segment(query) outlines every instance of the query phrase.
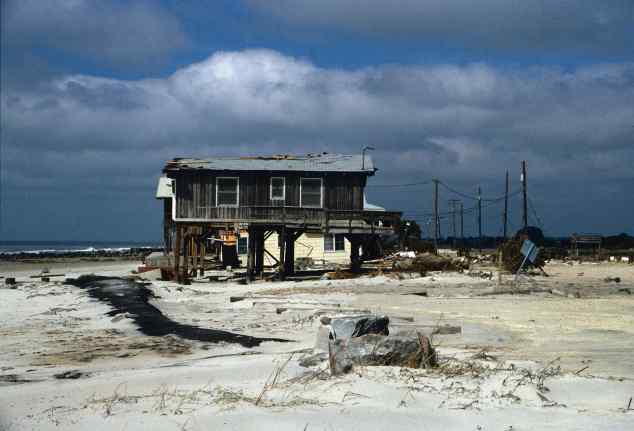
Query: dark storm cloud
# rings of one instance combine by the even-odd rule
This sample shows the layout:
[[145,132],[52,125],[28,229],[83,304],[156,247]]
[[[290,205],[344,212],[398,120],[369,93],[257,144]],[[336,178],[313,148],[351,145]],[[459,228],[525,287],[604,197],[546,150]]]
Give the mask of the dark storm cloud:
[[428,38],[437,43],[454,42],[462,46],[508,50],[527,49],[544,51],[561,50],[573,50],[578,53],[631,54],[634,50],[631,41],[631,30],[634,25],[634,3],[629,0],[550,0],[534,1],[512,0],[398,0],[394,1],[374,0],[247,0],[256,9],[299,25],[313,25],[317,27],[339,29],[360,34],[381,37],[415,37]]
[[[35,60],[25,63],[32,66],[38,57],[32,53],[48,49],[46,56],[49,61],[60,53],[68,54],[101,65],[142,69],[159,64],[168,56],[187,42],[179,22],[156,3],[142,0],[106,2],[95,0],[63,0],[53,1],[23,0],[9,0],[2,3],[2,48],[8,51],[9,60],[16,65],[15,72],[35,73],[32,67],[16,67],[25,64],[24,56],[32,56]],[[42,68],[48,68],[47,61],[40,60]]]
[[[141,201],[151,200],[155,182],[164,161],[174,156],[292,153],[324,151],[357,153],[365,145],[372,145],[380,176],[370,183],[403,183],[437,176],[457,187],[475,191],[475,185],[483,184],[487,195],[498,193],[505,168],[516,172],[520,159],[529,160],[533,197],[551,211],[544,218],[552,232],[568,232],[576,227],[561,216],[575,210],[585,213],[576,223],[587,223],[600,208],[614,208],[613,215],[596,224],[598,230],[627,224],[626,215],[632,212],[632,203],[621,198],[633,184],[634,63],[604,64],[564,71],[557,68],[501,69],[483,64],[362,68],[352,71],[320,68],[310,63],[266,49],[216,53],[205,61],[184,67],[165,79],[118,80],[86,75],[67,75],[30,90],[16,90],[2,94],[2,135],[4,164],[4,191],[10,196],[48,194],[88,196],[129,196],[131,208]],[[370,197],[383,205],[404,210],[428,209],[427,200],[420,194],[410,195],[370,189]]]

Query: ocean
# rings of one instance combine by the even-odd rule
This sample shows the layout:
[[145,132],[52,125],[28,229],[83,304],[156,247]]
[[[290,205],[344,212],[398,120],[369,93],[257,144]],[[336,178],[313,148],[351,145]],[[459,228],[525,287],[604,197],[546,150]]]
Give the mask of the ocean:
[[133,248],[149,247],[153,248],[157,248],[162,246],[160,242],[155,242],[149,241],[145,242],[127,241],[128,242],[116,241],[109,242],[103,241],[6,241],[0,240],[0,254],[14,254],[26,252],[33,253],[51,253],[55,252],[64,253],[70,253],[75,252],[79,253],[94,252],[102,250],[105,251],[124,251]]

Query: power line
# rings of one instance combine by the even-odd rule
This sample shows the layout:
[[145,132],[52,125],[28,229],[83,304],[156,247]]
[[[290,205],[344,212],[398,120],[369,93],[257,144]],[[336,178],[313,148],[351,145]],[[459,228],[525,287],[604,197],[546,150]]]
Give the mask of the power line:
[[368,184],[367,187],[383,188],[388,188],[405,187],[421,185],[426,185],[431,184],[433,180],[428,180],[426,181],[416,182],[412,183],[396,184]]
[[537,213],[530,197],[528,197],[528,200],[529,206],[532,212],[534,217],[537,222],[539,227],[543,230],[543,224]]
[[[406,210],[402,212],[405,214],[412,214],[420,216],[426,216],[433,217],[434,213],[428,210]],[[482,205],[482,209],[487,208],[499,203],[505,199],[503,195],[502,197],[495,200],[491,200],[486,204]],[[468,214],[476,212],[478,209],[478,205],[464,209],[464,214]],[[441,212],[438,214],[444,218],[448,218],[452,213],[450,210],[445,212]],[[522,190],[518,190],[513,193],[508,195],[510,197],[519,194]]]
[[[433,179],[416,182],[396,184],[369,184],[365,187],[374,188],[391,188],[410,187],[415,186],[428,185],[433,183]],[[440,184],[448,190],[453,193],[468,199],[477,200],[479,199],[478,196],[469,194],[458,190],[439,180],[438,183]],[[485,202],[496,202],[504,198],[504,196],[498,196],[500,197],[489,198],[481,197],[480,199]],[[509,195],[510,196],[514,195],[521,190],[518,190]]]
[[453,188],[449,186],[445,183],[441,181],[440,182],[441,186],[442,185],[448,190],[460,196],[477,201],[479,199],[483,201],[489,201],[487,202],[502,200],[500,199],[504,199],[504,195],[497,197],[493,198],[489,198],[479,197],[476,195],[471,195],[464,192],[462,192]]

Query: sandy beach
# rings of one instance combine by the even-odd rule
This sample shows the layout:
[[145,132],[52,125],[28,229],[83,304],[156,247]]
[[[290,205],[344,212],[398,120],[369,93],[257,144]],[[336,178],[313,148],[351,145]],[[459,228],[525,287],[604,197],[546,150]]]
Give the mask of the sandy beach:
[[[203,329],[223,330],[254,337],[287,339],[291,342],[264,342],[249,348],[234,342],[208,342],[171,335],[147,336],[129,313],[116,313],[108,302],[91,297],[81,288],[64,283],[62,278],[44,282],[29,277],[41,271],[30,264],[3,266],[3,274],[17,277],[16,289],[1,288],[0,423],[5,430],[114,429],[200,430],[207,429],[386,429],[468,429],[517,430],[630,429],[634,424],[634,410],[628,410],[628,401],[634,394],[634,367],[630,361],[634,350],[634,298],[626,292],[634,281],[634,266],[617,264],[554,264],[545,267],[550,277],[533,276],[522,285],[551,289],[558,293],[504,294],[505,275],[500,286],[495,273],[491,280],[462,273],[433,273],[423,277],[367,276],[354,279],[242,284],[195,281],[187,287],[160,280],[155,272],[141,274],[154,296],[149,302],[171,321]],[[391,333],[414,330],[430,335],[439,325],[460,326],[460,333],[432,336],[442,365],[432,370],[379,366],[356,367],[352,374],[330,377],[326,362],[304,368],[298,363],[315,349],[320,315],[365,311],[389,315]],[[130,276],[138,262],[74,262],[54,268],[70,278],[92,273],[112,277]],[[621,283],[603,281],[607,277],[620,277]],[[247,297],[230,303],[231,296]]]

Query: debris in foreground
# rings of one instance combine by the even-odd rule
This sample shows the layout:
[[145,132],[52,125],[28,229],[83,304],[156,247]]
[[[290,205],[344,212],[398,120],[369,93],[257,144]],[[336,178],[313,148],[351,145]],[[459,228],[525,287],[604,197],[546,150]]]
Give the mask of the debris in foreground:
[[83,373],[78,370],[70,370],[60,373],[56,374],[53,376],[57,379],[77,379],[81,377],[89,375],[87,373]]
[[355,365],[366,366],[376,365],[398,366],[412,368],[429,368],[437,366],[437,355],[427,336],[421,334],[411,335],[396,335],[388,336],[373,334],[369,334],[359,337],[332,340],[329,344],[329,364],[332,375],[344,374],[352,371]]
[[325,316],[320,319],[323,326],[318,331],[316,349],[322,352],[303,359],[300,364],[304,366],[313,366],[327,358],[332,375],[348,373],[357,365],[365,366],[372,365],[385,365],[415,368],[428,368],[437,366],[437,358],[436,353],[428,337],[417,332],[394,335],[389,335],[389,317],[379,315],[361,315],[359,316],[343,316],[331,318]]
[[330,330],[329,339],[353,338],[369,334],[389,335],[389,318],[386,316],[363,315],[354,317],[338,318],[331,319],[326,317],[322,318],[322,322],[330,326]]

